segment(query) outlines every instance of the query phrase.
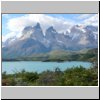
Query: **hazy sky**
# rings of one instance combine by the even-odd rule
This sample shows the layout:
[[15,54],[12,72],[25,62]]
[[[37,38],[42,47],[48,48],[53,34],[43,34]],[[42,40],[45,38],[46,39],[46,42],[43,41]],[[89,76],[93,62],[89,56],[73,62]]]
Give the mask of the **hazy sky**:
[[40,23],[44,33],[45,31],[48,27],[52,26],[59,32],[64,32],[70,28],[72,26],[77,24],[90,25],[98,25],[98,15],[96,14],[2,14],[2,35],[3,41],[4,41],[8,38],[12,36],[17,36],[18,38],[21,34],[21,32],[25,26],[31,26],[29,25],[33,26],[38,22]]

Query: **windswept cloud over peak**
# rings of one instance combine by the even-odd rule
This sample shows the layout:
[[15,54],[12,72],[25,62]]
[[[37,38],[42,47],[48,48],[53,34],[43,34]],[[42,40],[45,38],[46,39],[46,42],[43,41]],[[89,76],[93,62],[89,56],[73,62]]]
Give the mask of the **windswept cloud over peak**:
[[12,31],[17,32],[22,31],[22,29],[26,26],[34,26],[38,21],[40,23],[43,30],[44,32],[50,25],[51,27],[51,25],[55,27],[56,30],[61,32],[62,31],[67,30],[67,28],[69,28],[72,24],[73,26],[73,22],[70,22],[65,19],[61,18],[54,18],[54,17],[42,14],[27,14],[29,15],[25,15],[20,17],[10,19],[7,24],[9,30]]
[[96,14],[94,15],[89,18],[84,20],[83,23],[86,25],[91,25],[98,26],[98,14]]
[[66,32],[68,30],[74,25],[76,24],[80,24],[89,25],[87,24],[94,25],[98,25],[98,15],[96,14],[81,14],[77,17],[77,21],[73,18],[75,17],[74,15],[78,15],[77,14],[73,14],[73,15],[73,17],[71,14],[71,17],[69,16],[70,14],[66,14],[65,18],[63,15],[64,14],[59,14],[57,15],[56,13],[56,16],[53,16],[53,14],[49,15],[51,14],[25,14],[21,15],[19,14],[15,14],[13,18],[12,15],[8,14],[3,14],[2,18],[3,17],[7,19],[4,25],[2,26],[7,26],[5,27],[7,28],[3,27],[3,30],[7,30],[2,34],[3,36],[2,35],[3,39],[4,40],[5,40],[10,37],[14,36],[18,37],[21,36],[21,33],[23,29],[27,26],[35,26],[37,22],[39,22],[44,33],[45,33],[46,29],[51,26],[52,26],[60,33]]

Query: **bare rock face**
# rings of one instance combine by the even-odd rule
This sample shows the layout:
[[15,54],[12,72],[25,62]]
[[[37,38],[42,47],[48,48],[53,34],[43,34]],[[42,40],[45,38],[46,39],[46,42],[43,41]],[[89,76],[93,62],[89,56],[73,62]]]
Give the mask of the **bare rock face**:
[[49,51],[56,50],[79,50],[87,48],[97,48],[98,46],[98,27],[90,25],[86,26],[75,25],[68,31],[66,31],[66,34],[61,33],[63,34],[57,32],[54,28],[53,26],[49,27],[45,32],[45,37],[40,24],[41,23],[38,23],[34,26],[28,26],[24,28],[22,32],[22,36],[18,38],[14,37],[11,37],[4,42],[3,43],[2,50],[2,54],[4,58],[9,57],[29,56],[33,54],[51,52]]

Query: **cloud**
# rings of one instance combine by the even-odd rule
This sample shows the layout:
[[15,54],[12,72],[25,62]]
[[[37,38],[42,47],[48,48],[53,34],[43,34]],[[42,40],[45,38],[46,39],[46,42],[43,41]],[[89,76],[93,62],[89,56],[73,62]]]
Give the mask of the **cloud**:
[[[66,30],[67,30],[74,25],[75,25],[75,21],[74,20],[70,20],[63,17],[53,17],[46,14],[26,14],[22,16],[18,16],[13,18],[10,18],[12,17],[8,15],[10,14],[4,14],[3,17],[9,17],[9,19],[7,21],[7,30],[10,32],[5,34],[7,35],[3,36],[3,39],[6,40],[7,38],[15,36],[20,37],[21,35],[21,33],[24,27],[29,26],[35,26],[38,21],[40,23],[44,33],[45,31],[48,27],[53,26],[59,33],[66,32]],[[80,17],[81,19],[85,18],[87,19],[83,20],[82,20],[82,24],[83,24],[87,25],[85,24],[97,25],[98,21],[98,19],[97,14],[94,15],[90,17],[88,16],[92,14],[82,14]],[[88,17],[90,18],[86,18],[87,17]]]
[[21,16],[23,17],[14,18],[10,20],[9,21],[7,27],[8,25],[8,29],[10,29],[12,31],[22,31],[22,29],[26,26],[33,25],[34,26],[38,21],[40,23],[42,28],[44,31],[49,27],[52,25],[53,26],[58,30],[56,31],[62,31],[67,29],[65,28],[69,28],[72,24],[73,23],[66,20],[67,19],[59,18],[55,18],[47,15],[41,14],[28,14],[30,15]]
[[89,18],[84,20],[83,23],[86,25],[91,25],[98,26],[98,14],[96,14],[94,15]]
[[13,37],[20,37],[21,35],[21,33],[17,34],[16,32],[9,32],[8,34],[4,35],[2,35],[2,41],[5,42],[8,38]]
[[[42,14],[28,14],[26,15],[14,18],[9,19],[7,23],[7,29],[11,32],[7,33],[4,37],[3,35],[3,40],[6,40],[7,38],[15,36],[20,37],[21,35],[21,33],[24,27],[29,26],[35,26],[38,21],[40,23],[44,33],[45,31],[48,27],[52,26],[59,32],[63,32],[67,30],[67,29],[73,25],[73,22],[69,21],[67,21],[67,20],[63,18],[59,18],[46,15]],[[6,16],[8,15],[4,15],[2,16]]]
[[36,25],[37,21],[38,22],[40,23],[44,33],[46,29],[51,26],[55,26],[54,27],[58,32],[62,32],[67,30],[72,24],[73,26],[73,22],[69,21],[65,20],[67,19],[61,18],[60,18],[49,16],[45,14],[46,15],[42,14],[29,14],[27,15],[26,15],[14,18],[9,19],[7,25],[7,29],[12,32],[15,32],[15,35],[17,33],[18,34],[22,32],[20,31],[22,31],[24,27],[28,26],[32,26]]
[[85,19],[91,16],[91,14],[83,14],[79,16],[76,18],[81,20],[84,19]]
[[5,35],[2,35],[2,37],[3,43],[5,41],[12,36],[12,37],[16,35],[14,34],[16,33],[12,32]]

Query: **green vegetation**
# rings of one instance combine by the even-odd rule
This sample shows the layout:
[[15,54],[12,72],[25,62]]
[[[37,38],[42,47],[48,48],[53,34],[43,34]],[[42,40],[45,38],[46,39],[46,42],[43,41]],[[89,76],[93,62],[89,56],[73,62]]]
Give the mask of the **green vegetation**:
[[94,62],[98,61],[98,49],[96,48],[94,49],[87,49],[89,50],[85,49],[87,50],[75,51],[67,51],[61,50],[57,51],[57,50],[49,52],[50,53],[47,53],[43,54],[45,53],[41,54],[35,54],[31,56],[24,57],[20,57],[15,59],[3,59],[3,61],[46,61],[44,62],[49,61],[59,61],[57,62],[66,61],[87,61],[92,62],[96,61]]
[[97,67],[89,68],[91,69],[86,69],[81,66],[79,67],[75,67],[67,69],[64,71],[62,71],[58,68],[55,69],[55,71],[45,71],[41,73],[31,72],[27,72],[24,70],[23,70],[20,72],[19,72],[12,74],[6,74],[6,72],[3,72],[2,75],[2,85],[5,86],[97,86],[98,84],[98,72]]
[[[5,86],[97,86],[98,84],[98,50],[97,48],[95,49],[86,50],[76,51],[53,51],[46,54],[35,54],[31,56],[27,57],[23,57],[14,59],[11,60],[14,61],[20,61],[22,60],[31,61],[29,60],[34,61],[60,61],[87,61],[92,62],[94,67],[92,68],[87,69],[81,66],[79,68],[78,66],[68,69],[67,69],[64,71],[62,71],[58,68],[55,69],[55,71],[45,71],[41,73],[31,72],[27,72],[24,70],[20,71],[22,72],[17,72],[13,74],[6,74],[6,72],[3,72],[2,75],[2,85]],[[6,59],[6,61],[11,61],[10,59]],[[5,60],[4,58],[3,60]]]

